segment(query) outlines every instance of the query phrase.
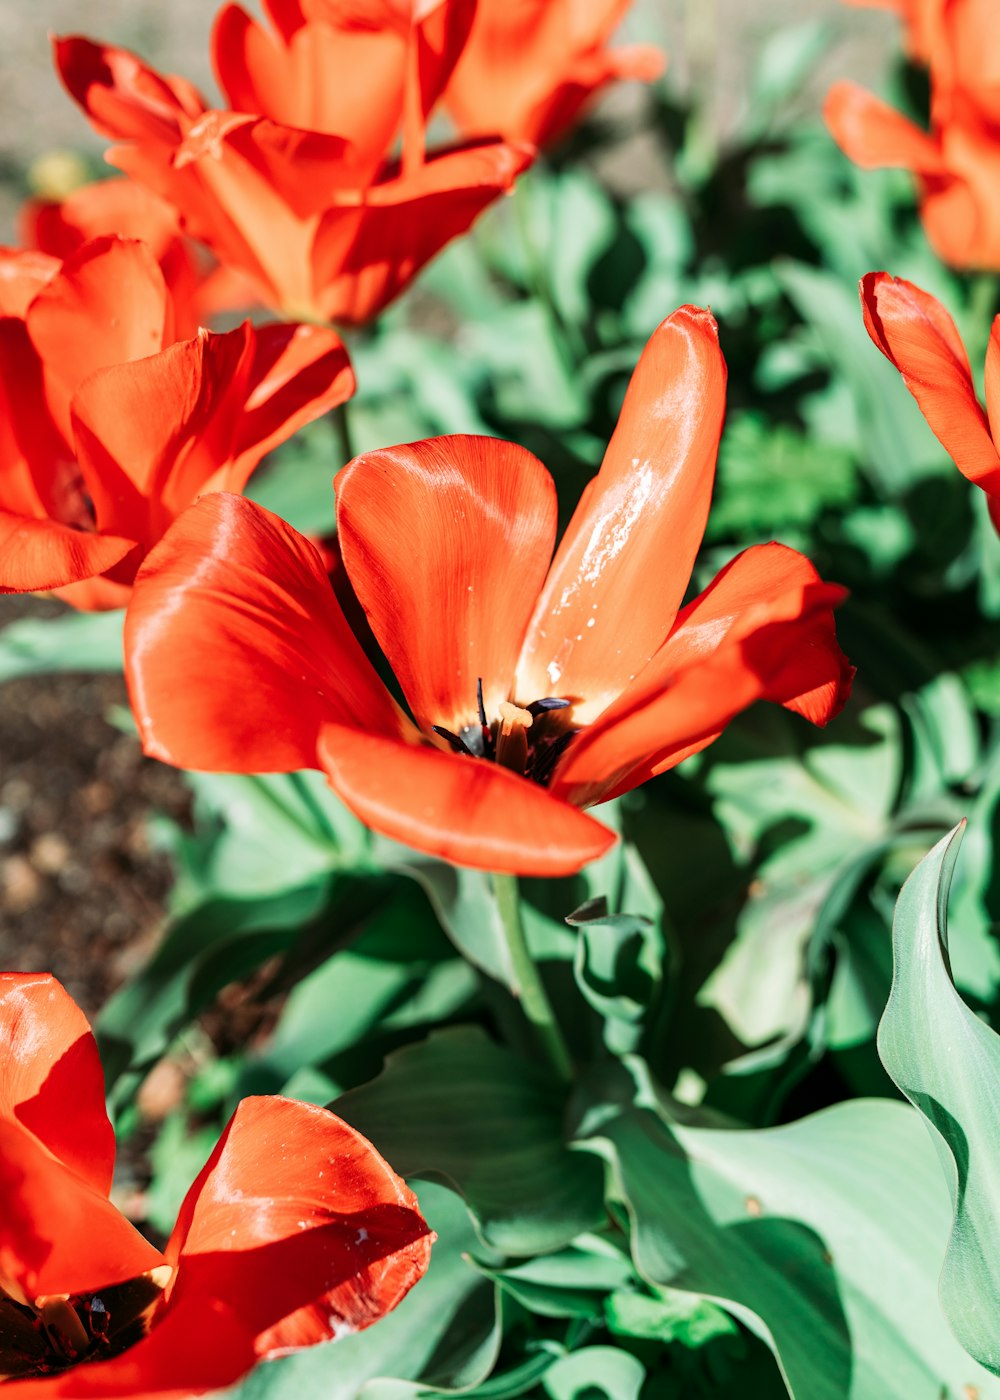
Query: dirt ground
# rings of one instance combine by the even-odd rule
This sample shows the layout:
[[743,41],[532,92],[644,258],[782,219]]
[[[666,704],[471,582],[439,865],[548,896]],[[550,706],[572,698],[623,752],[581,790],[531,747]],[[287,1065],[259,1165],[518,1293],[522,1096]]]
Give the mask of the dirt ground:
[[[104,716],[126,700],[119,678],[65,676],[0,685],[0,966],[26,970],[54,969],[91,1015],[130,969],[142,961],[155,940],[170,877],[165,860],[150,848],[147,825],[151,811],[183,816],[187,800],[185,785],[174,772],[142,758],[136,740],[114,729]],[[98,168],[102,144],[60,88],[51,70],[46,33],[84,32],[134,49],[163,69],[182,73],[212,91],[206,44],[215,5],[198,0],[4,0],[0,8],[0,240],[13,241],[17,206],[29,188],[29,174],[40,157],[57,149],[85,154]],[[829,18],[837,35],[817,87],[817,99],[828,79],[845,73],[874,83],[895,40],[892,18],[877,11],[848,9],[835,0],[638,0],[622,37],[660,42],[669,54],[672,79],[683,91],[696,73],[712,74],[716,123],[723,133],[739,125],[751,55],[775,26]],[[28,599],[0,598],[0,625],[59,605]],[[630,152],[629,186],[641,181],[641,147]]]

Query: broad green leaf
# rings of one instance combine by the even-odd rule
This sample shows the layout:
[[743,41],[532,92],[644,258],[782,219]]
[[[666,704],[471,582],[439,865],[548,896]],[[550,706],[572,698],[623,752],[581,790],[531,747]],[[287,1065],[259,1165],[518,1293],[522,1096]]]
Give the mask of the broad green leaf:
[[64,672],[117,672],[123,668],[122,638],[123,610],[90,613],[67,610],[64,614],[50,618],[21,618],[9,623],[0,630],[0,682],[36,675]]
[[[952,1400],[969,1393],[996,1400],[1000,1386],[961,1350],[943,1320],[936,1294],[937,1265],[948,1230],[949,1207],[935,1155],[915,1113],[892,1101],[860,1100],[820,1112],[791,1125],[764,1131],[734,1131],[673,1127],[651,1108],[628,1108],[599,1128],[593,1141],[612,1163],[615,1195],[624,1203],[631,1221],[635,1264],[647,1280],[715,1299],[771,1347],[794,1400]],[[647,1087],[641,1098],[654,1103]]]
[[468,1259],[471,1251],[483,1252],[461,1199],[441,1185],[424,1182],[416,1184],[421,1211],[438,1236],[427,1273],[391,1315],[364,1331],[258,1367],[231,1395],[242,1400],[386,1400],[432,1391],[452,1393],[474,1387],[492,1371],[499,1350],[500,1330],[494,1287]]
[[480,1030],[464,1027],[444,1030],[389,1056],[380,1077],[343,1095],[332,1106],[337,1113],[372,1140],[402,1174],[442,1178],[462,1193],[486,1242],[507,1254],[530,1255],[558,1249],[604,1220],[602,1173],[596,1160],[566,1147],[563,1126],[565,1089],[552,1081],[542,1069],[493,1044]]
[[879,1029],[878,1048],[886,1070],[930,1125],[954,1204],[954,1217],[940,1278],[941,1303],[956,1334],[970,1354],[995,1373],[1000,1374],[1000,1254],[997,1249],[997,1219],[1000,1212],[1000,1038],[964,1004],[953,985],[948,959],[947,908],[950,885],[963,830],[959,827],[938,844],[918,866],[900,894],[893,927],[894,976],[891,994]]
[[601,1317],[604,1296],[611,1290],[626,1288],[635,1277],[628,1257],[604,1239],[594,1236],[583,1236],[567,1249],[533,1258],[509,1268],[487,1271],[501,1287],[533,1314],[550,1317]]

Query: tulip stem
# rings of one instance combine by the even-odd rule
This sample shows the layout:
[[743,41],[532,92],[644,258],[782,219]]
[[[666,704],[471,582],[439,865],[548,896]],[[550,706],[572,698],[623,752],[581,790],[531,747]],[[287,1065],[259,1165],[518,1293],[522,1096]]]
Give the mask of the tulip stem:
[[537,966],[528,947],[520,906],[520,896],[516,875],[493,874],[493,885],[515,981],[515,995],[519,999],[525,1015],[547,1055],[550,1065],[563,1080],[571,1080],[573,1073],[571,1059]]
[[330,417],[339,454],[341,458],[341,466],[345,465],[352,460],[355,455],[352,442],[347,403],[342,403],[331,410]]

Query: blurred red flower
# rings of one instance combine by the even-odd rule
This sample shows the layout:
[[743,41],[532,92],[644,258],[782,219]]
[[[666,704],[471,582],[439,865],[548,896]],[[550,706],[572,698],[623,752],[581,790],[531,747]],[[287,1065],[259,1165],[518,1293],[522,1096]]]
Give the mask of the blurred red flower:
[[254,300],[250,287],[214,265],[182,233],[176,209],[136,182],[119,177],[82,185],[60,201],[31,199],[22,208],[18,226],[23,246],[64,260],[87,242],[101,236],[116,235],[145,242],[161,269],[173,306],[175,336],[180,339],[192,338],[218,311],[247,305]]
[[471,34],[447,87],[445,101],[461,130],[470,135],[500,134],[544,146],[559,138],[579,119],[582,110],[607,84],[620,79],[654,80],[664,70],[664,56],[652,46],[607,47],[609,39],[633,0],[496,0],[480,0]]
[[[530,147],[492,140],[425,153],[425,125],[468,35],[476,0],[268,0],[269,29],[232,4],[224,5],[215,22],[212,59],[231,111],[212,110],[184,79],[157,74],[129,52],[73,37],[56,40],[55,59],[64,84],[100,132],[116,141],[108,159],[178,208],[185,231],[208,244],[223,265],[247,276],[262,301],[286,314],[355,324],[369,320],[403,290],[419,269],[511,184],[533,155]],[[388,153],[401,131],[401,158]]]
[[1000,268],[1000,51],[995,43],[996,11],[994,0],[965,0],[960,4],[947,4],[942,0],[912,0],[897,7],[908,23],[912,56],[929,66],[931,90],[930,131],[926,131],[854,83],[838,82],[828,92],[824,112],[830,131],[847,156],[865,168],[890,166],[910,169],[917,177],[921,192],[921,215],[927,236],[941,259],[957,267]]
[[182,1205],[174,1231],[162,1252],[147,1241],[109,1201],[115,1153],[114,1134],[105,1110],[103,1073],[85,1016],[55,979],[44,974],[0,974],[0,1038],[5,1059],[0,1084],[0,1184],[5,1207],[0,1222],[0,1381],[9,1400],[157,1395],[187,1396],[232,1385],[258,1360],[367,1327],[395,1307],[427,1268],[432,1238],[412,1193],[365,1139],[325,1109],[275,1096],[243,1100]]
[[822,583],[806,558],[776,543],[746,550],[696,600],[681,608],[706,521],[724,412],[725,366],[710,313],[685,306],[660,325],[642,354],[600,472],[587,488],[555,557],[556,495],[550,474],[527,450],[490,438],[450,437],[367,453],[337,478],[338,536],[347,572],[417,723],[401,713],[345,620],[317,549],[279,519],[245,500],[225,495],[206,497],[178,520],[140,572],[126,622],[126,662],[133,708],[147,753],[188,768],[244,773],[321,768],[348,807],[377,831],[458,864],[531,875],[568,874],[609,849],[613,834],[579,810],[628,790],[709,744],[738,712],[760,697],[778,701],[822,725],[847,698],[852,673],[836,643],[832,611],[844,590]]
[[967,354],[952,318],[938,300],[908,281],[881,272],[866,274],[859,286],[866,329],[874,343],[897,368],[931,428],[960,471],[987,494],[991,518],[1000,533],[1000,392],[1000,317],[993,322],[985,365],[986,414],[979,403]]
[[330,328],[274,324],[175,340],[175,310],[160,268],[147,248],[137,241],[103,237],[83,244],[63,262],[39,252],[0,251],[0,593],[55,589],[78,608],[101,609],[123,605],[141,559],[179,512],[205,490],[241,490],[265,453],[318,415],[351,397],[355,379],[341,341]]

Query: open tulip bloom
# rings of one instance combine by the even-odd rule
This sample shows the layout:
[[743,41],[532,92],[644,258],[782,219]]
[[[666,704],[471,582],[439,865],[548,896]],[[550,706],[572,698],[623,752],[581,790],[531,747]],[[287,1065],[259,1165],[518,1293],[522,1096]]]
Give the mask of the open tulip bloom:
[[746,550],[693,602],[680,607],[705,526],[724,411],[725,367],[711,314],[684,306],[660,326],[641,355],[600,473],[587,488],[553,562],[557,502],[552,478],[530,452],[504,441],[460,435],[367,453],[348,465],[337,479],[338,531],[345,567],[414,718],[397,706],[347,624],[316,548],[282,521],[244,498],[207,495],[175,523],[140,571],[126,621],[126,665],[134,711],[147,753],[184,767],[233,773],[321,768],[347,806],[377,831],[457,864],[528,875],[569,874],[609,849],[613,833],[579,809],[619,795],[703,748],[746,706],[763,696],[823,724],[841,709],[853,674],[836,644],[832,611],[844,590],[822,582],[806,558],[776,543]]
[[109,1201],[116,1143],[104,1106],[104,1081],[97,1048],[83,1014],[55,979],[47,975],[0,973],[0,1193],[0,1383],[8,1400],[194,1394],[233,1385],[256,1361],[367,1327],[393,1309],[427,1268],[432,1237],[411,1192],[365,1139],[325,1109],[275,1096],[242,1101],[181,1207],[173,1233],[162,1252],[147,1241]]
[[1000,318],[995,318],[989,339],[985,368],[986,414],[978,401],[968,357],[953,319],[935,298],[912,283],[882,272],[866,274],[859,285],[866,329],[876,346],[897,367],[930,427],[963,475],[986,493],[994,526],[1000,530]]
[[[267,0],[268,28],[234,4],[223,5],[213,31],[214,69],[232,110],[212,110],[185,79],[156,73],[127,51],[73,36],[55,41],[55,58],[63,83],[100,133],[116,141],[108,159],[178,208],[185,231],[209,245],[222,264],[248,278],[260,300],[284,313],[359,325],[375,316],[449,240],[463,232],[533,158],[533,148],[492,139],[426,153],[424,127],[466,41],[476,0]],[[398,133],[402,139],[399,160],[389,154]]]
[[201,330],[191,340],[175,340],[175,309],[161,270],[148,248],[134,240],[102,238],[83,243],[65,262],[38,252],[0,252],[0,592],[64,589],[64,598],[80,608],[99,609],[124,605],[141,558],[181,510],[205,490],[241,490],[265,454],[304,424],[350,397],[355,380],[342,342],[330,328],[279,323],[255,327],[248,322],[224,335]]

